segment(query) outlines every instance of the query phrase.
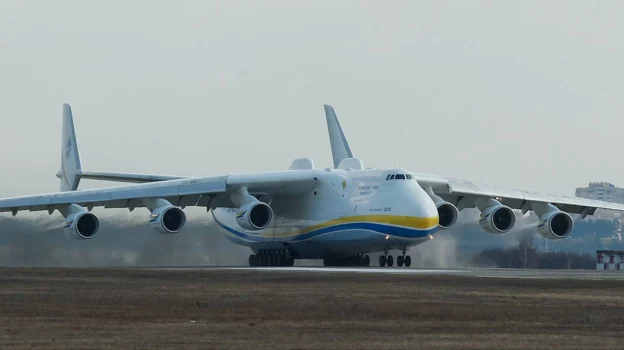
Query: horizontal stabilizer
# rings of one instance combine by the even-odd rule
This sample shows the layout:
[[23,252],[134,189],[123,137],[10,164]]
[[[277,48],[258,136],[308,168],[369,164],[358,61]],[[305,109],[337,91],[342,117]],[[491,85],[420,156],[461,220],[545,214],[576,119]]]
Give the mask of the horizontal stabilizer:
[[122,173],[102,172],[89,172],[83,171],[81,178],[86,179],[104,181],[118,182],[135,183],[145,183],[172,180],[182,179],[186,177],[171,176],[165,175],[143,174]]

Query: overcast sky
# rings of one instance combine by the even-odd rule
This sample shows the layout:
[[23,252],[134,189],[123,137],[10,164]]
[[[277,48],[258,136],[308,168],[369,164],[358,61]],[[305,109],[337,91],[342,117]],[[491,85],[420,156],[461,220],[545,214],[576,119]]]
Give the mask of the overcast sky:
[[[1,0],[0,5],[0,197],[58,191],[59,181],[54,176],[60,163],[62,102],[69,102],[73,107],[83,164],[86,170],[175,174],[196,176],[287,169],[293,157],[312,157],[320,169],[332,164],[322,104],[333,103],[355,155],[372,167],[405,167],[409,170],[573,196],[575,187],[603,179],[624,187],[623,137],[624,85],[624,1],[240,1],[45,1]],[[102,186],[92,182],[85,187]]]

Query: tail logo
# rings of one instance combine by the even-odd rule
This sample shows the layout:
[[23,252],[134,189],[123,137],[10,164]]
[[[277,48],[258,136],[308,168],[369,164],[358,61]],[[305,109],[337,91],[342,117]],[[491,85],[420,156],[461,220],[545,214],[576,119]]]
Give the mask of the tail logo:
[[66,158],[69,158],[70,154],[71,156],[72,148],[73,144],[71,139],[68,139],[66,144],[66,148],[65,153]]

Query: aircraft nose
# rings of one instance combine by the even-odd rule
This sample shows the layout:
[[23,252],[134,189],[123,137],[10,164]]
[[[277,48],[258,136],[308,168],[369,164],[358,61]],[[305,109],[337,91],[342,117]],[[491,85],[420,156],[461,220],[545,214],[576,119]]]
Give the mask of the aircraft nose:
[[439,218],[438,211],[432,199],[423,191],[423,193],[419,193],[415,202],[415,204],[412,210],[412,215],[424,221],[425,225],[429,227],[436,226],[439,224]]
[[438,211],[436,206],[433,201],[426,193],[419,194],[418,203],[418,209],[417,209],[419,216],[424,217],[438,217]]

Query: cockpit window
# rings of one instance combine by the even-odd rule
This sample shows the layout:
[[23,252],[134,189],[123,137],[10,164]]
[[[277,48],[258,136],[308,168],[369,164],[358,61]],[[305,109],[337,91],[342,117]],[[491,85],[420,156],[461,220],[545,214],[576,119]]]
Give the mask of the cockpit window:
[[413,175],[409,174],[391,174],[386,176],[386,180],[411,180],[413,179]]

